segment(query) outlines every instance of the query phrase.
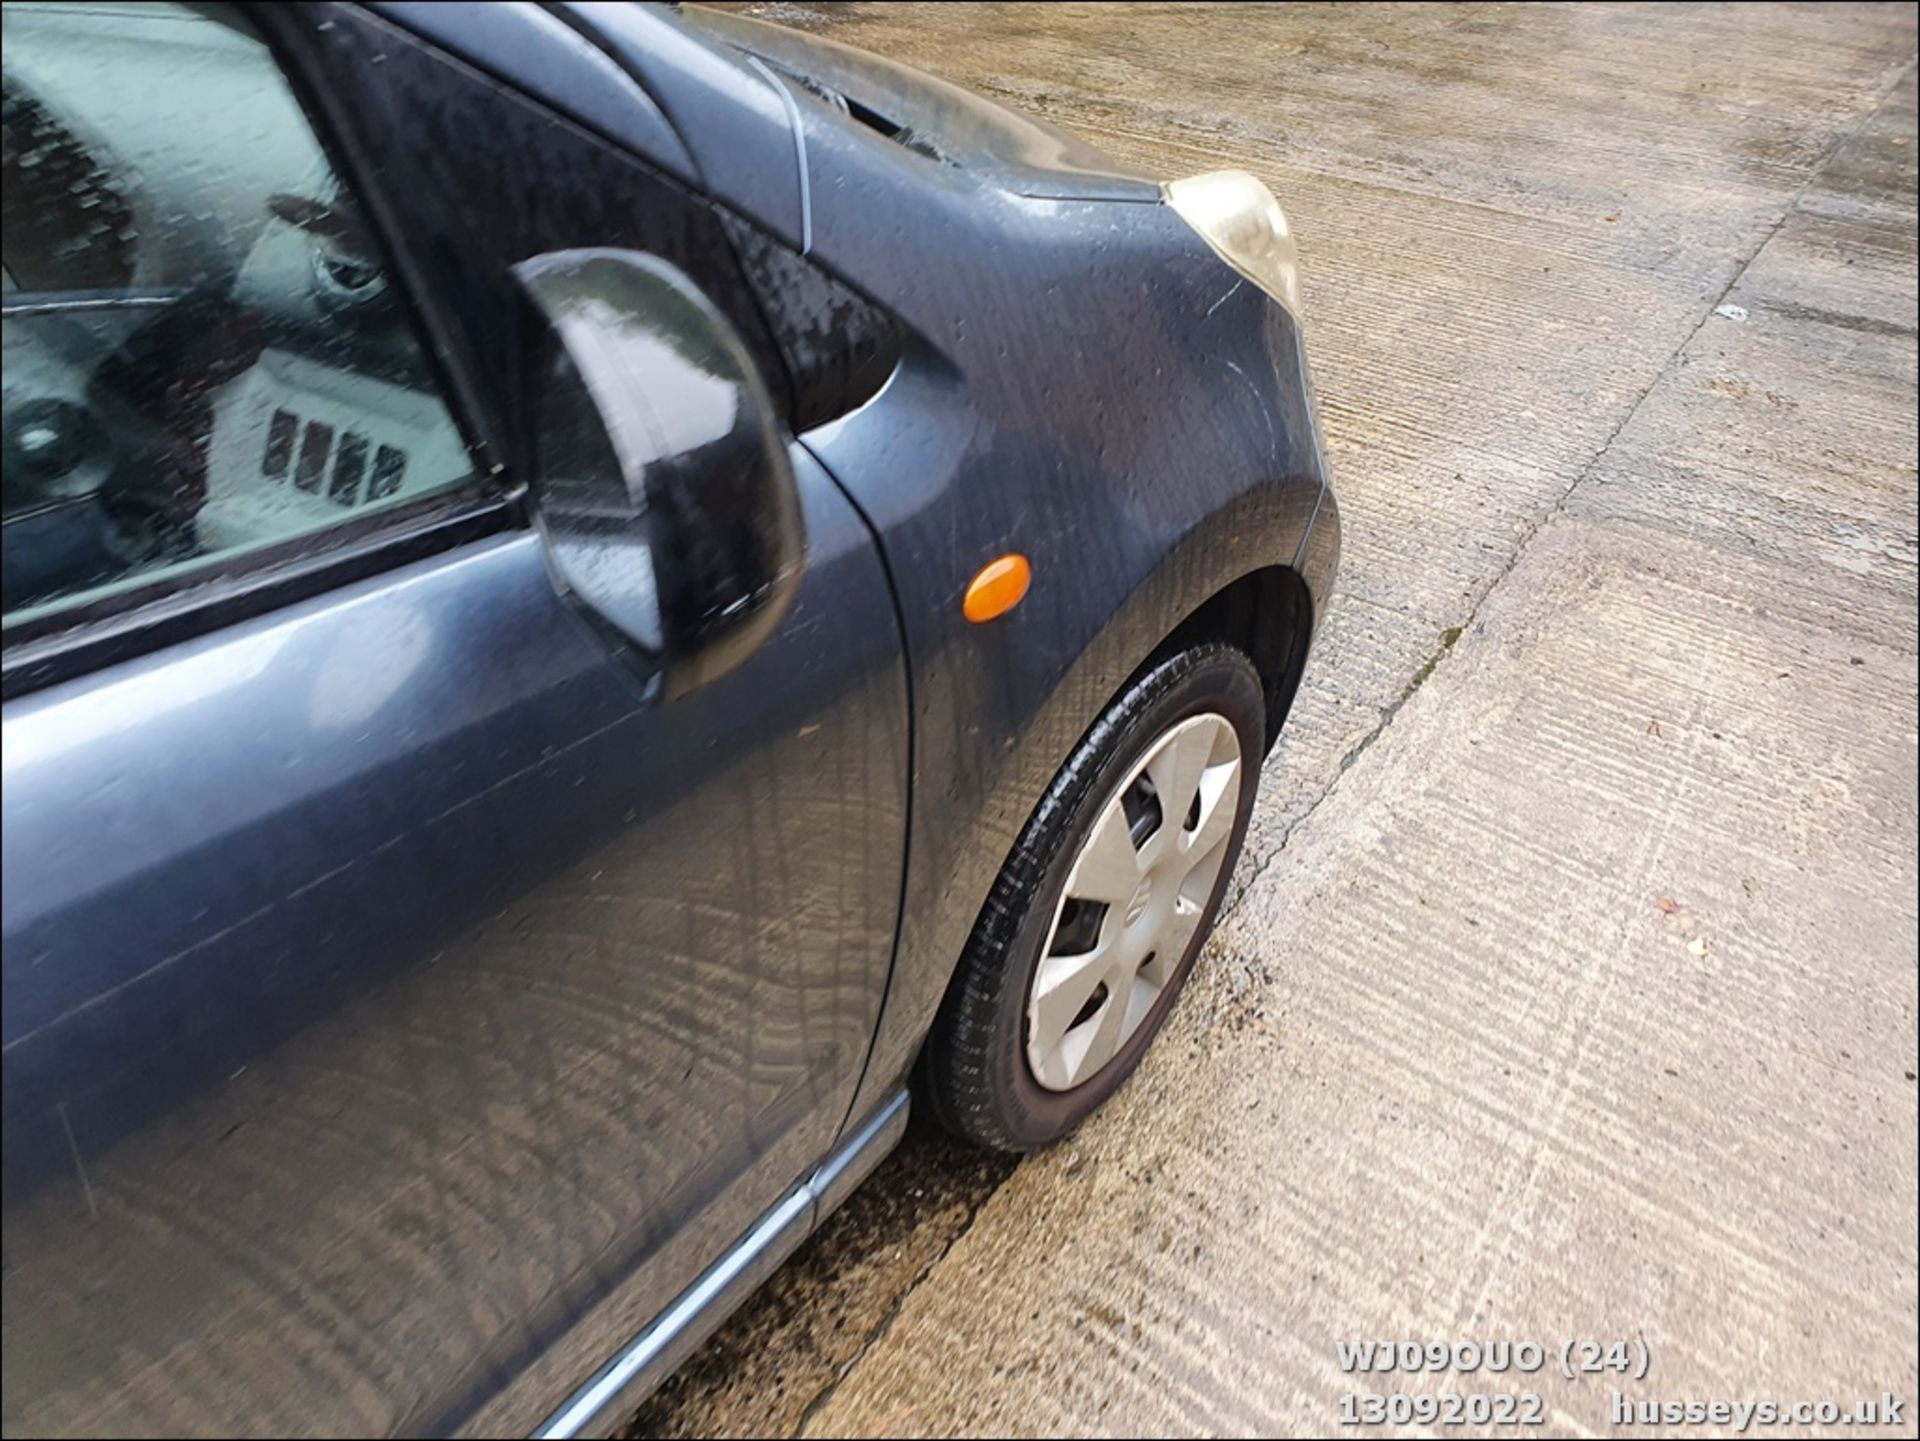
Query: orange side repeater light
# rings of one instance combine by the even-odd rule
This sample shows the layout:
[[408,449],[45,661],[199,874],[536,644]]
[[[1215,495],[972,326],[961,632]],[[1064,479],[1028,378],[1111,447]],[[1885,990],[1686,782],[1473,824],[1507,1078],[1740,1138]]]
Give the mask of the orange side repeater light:
[[965,593],[963,612],[971,623],[984,623],[997,618],[1009,611],[1023,599],[1029,589],[1031,574],[1028,560],[1017,552],[993,560],[982,568],[970,582]]

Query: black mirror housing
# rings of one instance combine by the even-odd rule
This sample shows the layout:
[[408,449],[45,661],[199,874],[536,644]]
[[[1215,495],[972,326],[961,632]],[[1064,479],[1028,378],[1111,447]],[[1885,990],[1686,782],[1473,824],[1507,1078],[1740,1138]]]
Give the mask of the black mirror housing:
[[778,625],[799,585],[805,558],[804,525],[796,481],[777,413],[745,346],[724,316],[679,269],[649,254],[615,249],[586,249],[541,255],[515,268],[536,320],[528,400],[534,443],[532,490],[537,520],[557,582],[626,648],[664,698],[678,698],[739,666]]

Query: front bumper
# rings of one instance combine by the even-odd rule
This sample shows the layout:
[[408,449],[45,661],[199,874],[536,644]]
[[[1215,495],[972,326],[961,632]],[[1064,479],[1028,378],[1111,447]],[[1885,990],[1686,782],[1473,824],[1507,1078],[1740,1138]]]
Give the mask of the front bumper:
[[1313,605],[1313,627],[1316,635],[1332,594],[1341,550],[1341,522],[1339,510],[1331,485],[1326,483],[1295,560],[1295,569],[1306,583]]

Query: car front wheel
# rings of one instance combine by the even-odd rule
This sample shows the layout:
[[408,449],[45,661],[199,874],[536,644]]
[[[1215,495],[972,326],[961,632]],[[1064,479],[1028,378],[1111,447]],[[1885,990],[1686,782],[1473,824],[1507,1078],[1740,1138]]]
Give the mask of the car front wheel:
[[1265,731],[1263,687],[1251,660],[1231,646],[1209,642],[1176,652],[1148,667],[1102,714],[1045,794],[999,875],[929,1036],[920,1079],[933,1111],[950,1130],[990,1147],[1018,1151],[1042,1147],[1072,1130],[1127,1079],[1162,1025],[1204,942],[1239,853],[1254,796]]

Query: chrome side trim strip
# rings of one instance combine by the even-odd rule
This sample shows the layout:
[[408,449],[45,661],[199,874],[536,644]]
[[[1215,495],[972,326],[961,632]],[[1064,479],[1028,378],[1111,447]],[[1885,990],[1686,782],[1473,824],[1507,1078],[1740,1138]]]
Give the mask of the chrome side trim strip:
[[812,1205],[812,1194],[804,1188],[791,1193],[649,1326],[535,1433],[544,1439],[603,1434],[617,1427],[615,1408],[624,1394],[637,1393],[647,1378],[662,1379],[667,1354],[679,1351],[678,1341],[695,1343],[753,1288],[747,1278],[757,1278],[761,1259],[777,1249],[782,1256],[807,1233]]
[[824,1221],[894,1148],[905,1134],[910,1107],[908,1093],[903,1089],[882,1105],[874,1117],[837,1150],[815,1173],[807,1188],[816,1197],[817,1209],[814,1225]]
[[545,1439],[607,1434],[624,1427],[631,1410],[704,1340],[897,1144],[906,1127],[910,1099],[903,1088],[806,1180],[777,1204],[660,1315],[544,1422],[535,1435]]

